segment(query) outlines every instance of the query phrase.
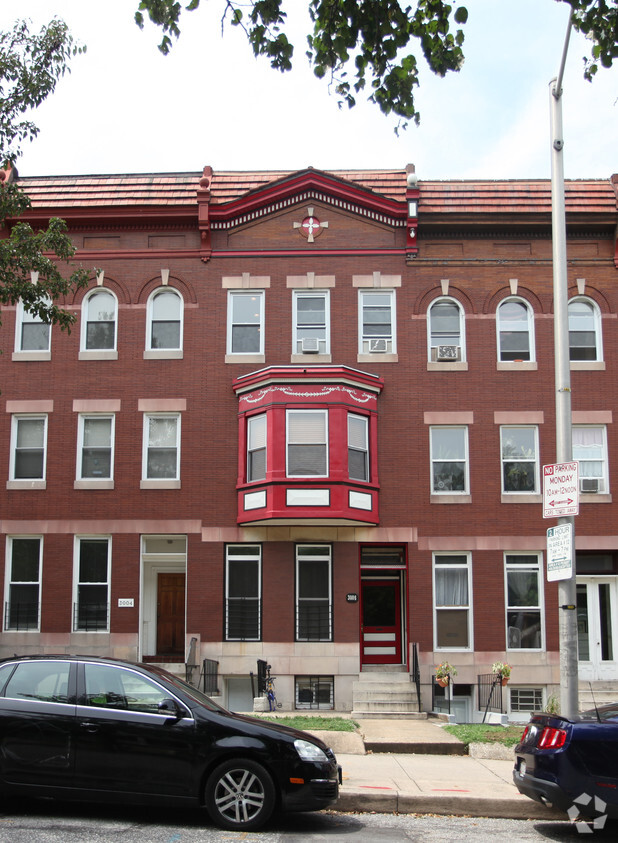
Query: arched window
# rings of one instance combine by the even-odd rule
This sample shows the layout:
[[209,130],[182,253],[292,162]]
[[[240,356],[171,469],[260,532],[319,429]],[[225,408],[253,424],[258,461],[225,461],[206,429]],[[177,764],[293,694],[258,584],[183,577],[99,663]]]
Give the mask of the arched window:
[[429,361],[451,362],[465,360],[465,354],[464,314],[460,305],[456,300],[449,298],[442,298],[433,302],[429,308],[428,315]]
[[571,361],[599,361],[603,360],[602,353],[601,328],[600,314],[597,305],[590,299],[579,297],[571,300],[568,305],[569,353]]
[[97,288],[87,295],[82,306],[82,349],[88,351],[95,351],[100,350],[107,351],[116,349],[117,301],[115,296],[109,290],[102,288]]
[[497,314],[498,360],[502,362],[515,361],[535,361],[532,311],[527,303],[520,299],[510,298],[503,301],[498,307]]
[[181,297],[175,290],[166,287],[156,291],[151,295],[148,305],[147,350],[178,350],[182,348],[182,330],[183,302]]

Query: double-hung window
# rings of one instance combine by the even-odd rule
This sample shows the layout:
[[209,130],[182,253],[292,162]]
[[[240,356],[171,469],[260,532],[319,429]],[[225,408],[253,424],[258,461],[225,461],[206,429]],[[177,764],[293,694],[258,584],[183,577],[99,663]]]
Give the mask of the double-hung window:
[[537,554],[505,554],[506,578],[506,615],[507,649],[543,649],[542,601],[542,582],[540,558]]
[[395,316],[395,294],[393,290],[360,290],[359,295],[359,353],[363,354],[374,353],[396,353]]
[[435,645],[436,649],[471,649],[471,605],[470,560],[468,554],[434,554],[434,577]]
[[109,624],[109,591],[111,538],[76,538],[74,617],[74,631],[107,631]]
[[257,290],[249,291],[229,291],[228,298],[228,331],[227,354],[264,354],[264,292]]
[[[51,347],[51,325],[43,321],[41,317],[35,313],[28,311],[21,300],[17,306],[15,346],[15,352],[49,352]],[[46,297],[41,301],[48,306],[52,304],[51,299]]]
[[182,349],[183,318],[183,300],[179,293],[173,289],[166,287],[154,292],[150,297],[148,304],[147,350],[156,351],[178,351]]
[[117,301],[114,295],[106,289],[98,288],[86,296],[82,309],[82,348],[86,351],[112,351],[116,349]]
[[533,341],[531,311],[527,303],[519,299],[507,299],[500,304],[497,311],[498,351],[498,358],[501,362],[524,361],[534,361],[534,346]]
[[247,482],[260,481],[266,479],[267,439],[267,417],[265,413],[249,417],[247,421]]
[[328,422],[326,410],[287,410],[287,477],[313,477],[317,476],[326,477],[328,473]]
[[47,415],[43,416],[14,416],[12,428],[11,469],[10,479],[18,481],[25,480],[45,480],[46,468]]
[[580,492],[585,493],[607,493],[609,489],[608,476],[609,478],[607,453],[606,430],[605,426],[572,426],[573,459],[579,461],[579,474]]
[[468,492],[468,430],[466,426],[437,426],[430,428],[431,448],[432,493],[437,494],[464,493]]
[[111,480],[113,476],[114,415],[79,415],[77,470],[77,480]]
[[503,493],[522,493],[537,494],[539,489],[538,430],[537,426],[503,426],[500,431],[501,441],[502,489]]
[[445,298],[437,300],[431,304],[428,314],[429,362],[455,362],[465,359],[464,326],[463,310],[455,299]]
[[353,480],[369,481],[369,454],[368,431],[368,417],[348,413],[348,470],[349,478]]
[[145,414],[144,423],[143,480],[180,480],[180,414]]
[[297,545],[296,550],[296,640],[301,641],[332,641],[332,581],[331,572],[332,550],[330,545]]
[[42,556],[42,539],[38,537],[8,537],[7,542],[7,566],[5,616],[4,629],[12,631],[39,630]]
[[330,354],[330,348],[329,325],[330,321],[329,310],[329,291],[293,291],[293,324],[294,328],[293,343],[293,354]]
[[226,550],[226,595],[225,618],[225,640],[260,640],[261,636],[261,547],[257,545],[227,545]]
[[602,361],[601,329],[600,316],[597,305],[591,300],[584,298],[574,298],[568,304],[569,355],[571,361]]

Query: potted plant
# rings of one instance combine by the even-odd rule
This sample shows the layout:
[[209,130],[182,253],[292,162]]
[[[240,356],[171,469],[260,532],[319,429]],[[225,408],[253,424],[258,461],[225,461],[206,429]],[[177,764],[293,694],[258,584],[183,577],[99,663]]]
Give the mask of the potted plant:
[[511,667],[508,663],[497,661],[492,666],[492,672],[500,676],[501,682],[503,686],[507,685],[509,679],[511,674]]
[[443,662],[436,666],[436,680],[441,687],[447,687],[450,681],[450,678],[457,675],[457,669],[448,662]]

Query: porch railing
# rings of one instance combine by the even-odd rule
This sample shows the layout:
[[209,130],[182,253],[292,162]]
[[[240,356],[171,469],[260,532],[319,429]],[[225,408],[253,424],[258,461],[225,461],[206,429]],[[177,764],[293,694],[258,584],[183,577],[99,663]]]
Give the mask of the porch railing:
[[483,723],[484,722],[488,712],[503,713],[503,701],[502,684],[500,674],[491,673],[477,675],[477,693],[479,710],[484,709]]
[[418,644],[412,642],[410,650],[410,679],[415,685],[417,694],[419,714],[422,710],[420,683],[420,666],[418,652]]

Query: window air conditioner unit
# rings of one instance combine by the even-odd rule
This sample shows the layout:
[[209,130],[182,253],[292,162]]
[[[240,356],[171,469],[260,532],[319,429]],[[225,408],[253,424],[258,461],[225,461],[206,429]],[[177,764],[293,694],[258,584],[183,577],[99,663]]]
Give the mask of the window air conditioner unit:
[[599,488],[600,482],[599,478],[580,478],[580,492],[585,493],[599,493]]
[[389,341],[385,338],[378,338],[374,339],[369,339],[369,349],[370,353],[384,353],[388,351],[388,343]]
[[316,337],[306,337],[301,339],[301,353],[319,353],[319,339]]
[[448,362],[459,361],[461,357],[461,350],[460,346],[452,345],[439,345],[432,348],[432,359],[439,362]]

